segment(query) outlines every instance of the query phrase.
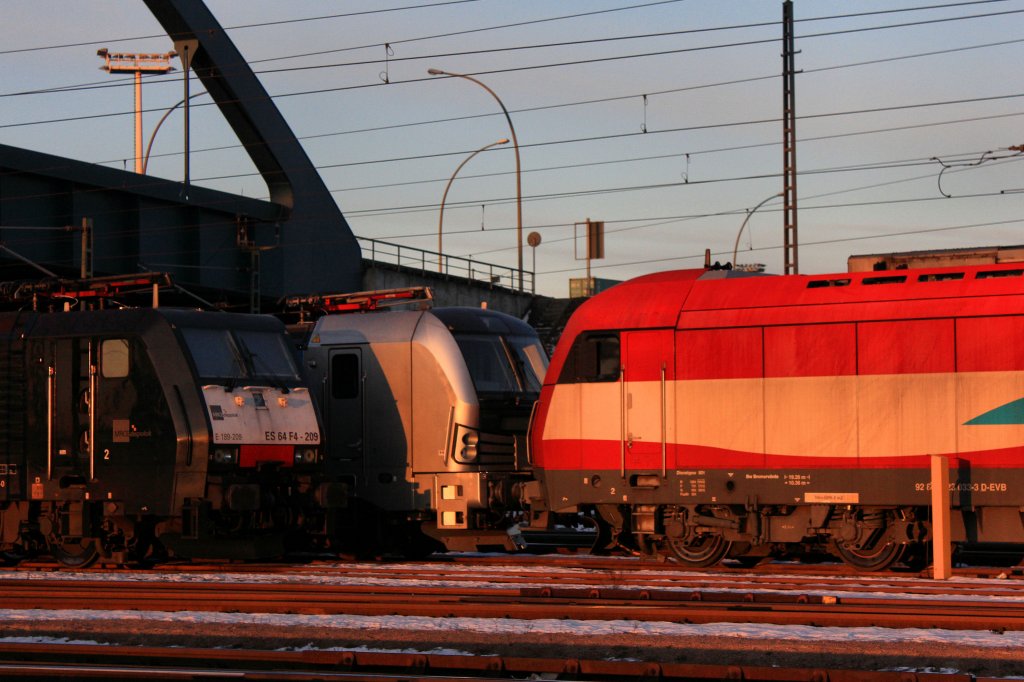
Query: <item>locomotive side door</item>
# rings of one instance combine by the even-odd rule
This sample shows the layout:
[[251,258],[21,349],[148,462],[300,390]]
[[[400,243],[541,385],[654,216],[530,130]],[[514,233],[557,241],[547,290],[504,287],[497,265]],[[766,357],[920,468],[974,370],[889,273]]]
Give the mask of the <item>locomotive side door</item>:
[[95,380],[95,364],[93,344],[85,338],[47,340],[47,445],[47,479],[62,481],[62,487],[68,484],[86,484],[91,476],[90,465],[90,452],[93,426],[91,406]]
[[[674,377],[673,331],[659,330],[628,331],[622,333],[623,359],[623,403],[622,410],[623,458],[622,469],[627,480],[637,474],[652,474],[665,478],[667,467],[674,466],[675,451],[669,426],[673,403],[669,383]],[[653,485],[653,479],[647,479],[648,485]]]
[[362,351],[359,347],[335,348],[329,352],[328,376],[326,386],[326,427],[330,457],[354,464],[362,463],[364,450],[364,375]]

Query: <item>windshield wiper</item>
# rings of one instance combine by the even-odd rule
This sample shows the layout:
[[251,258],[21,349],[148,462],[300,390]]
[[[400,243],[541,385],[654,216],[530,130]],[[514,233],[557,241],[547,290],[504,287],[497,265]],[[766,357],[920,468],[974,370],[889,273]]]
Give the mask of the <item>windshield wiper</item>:
[[[273,367],[256,353],[252,352],[241,335],[238,335],[236,339],[237,344],[240,350],[244,355],[247,370],[251,378],[255,379],[258,378],[265,380],[273,387],[278,389],[285,393],[289,391],[284,379],[274,371]],[[257,368],[257,362],[267,370],[265,374],[261,373]]]

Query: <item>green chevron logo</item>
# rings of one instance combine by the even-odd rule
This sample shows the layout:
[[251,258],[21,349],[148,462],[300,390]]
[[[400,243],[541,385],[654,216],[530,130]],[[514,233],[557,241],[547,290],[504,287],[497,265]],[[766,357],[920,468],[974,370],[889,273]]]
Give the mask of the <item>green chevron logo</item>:
[[965,425],[1024,425],[1024,397],[984,413],[966,422]]

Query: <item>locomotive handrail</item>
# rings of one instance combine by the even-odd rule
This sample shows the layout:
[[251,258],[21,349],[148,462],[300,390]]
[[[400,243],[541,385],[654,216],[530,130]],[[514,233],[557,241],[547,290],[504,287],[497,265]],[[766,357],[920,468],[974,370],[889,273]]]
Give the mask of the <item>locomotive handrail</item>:
[[666,386],[666,365],[662,362],[661,367],[661,456],[662,463],[661,470],[661,478],[667,478],[667,410],[666,401],[667,397]]
[[620,385],[620,456],[621,464],[620,469],[621,477],[625,480],[626,474],[626,393],[624,375],[625,377],[625,366],[621,366],[620,371],[619,383]]
[[534,401],[530,414],[527,427],[526,436],[526,457],[528,466],[533,467],[532,448],[532,437],[535,420],[535,416],[538,409],[540,400]]
[[48,445],[47,468],[47,481],[52,480],[53,458],[54,432],[54,401],[56,374],[54,365],[48,366],[47,392],[47,439]]
[[175,383],[174,388],[174,392],[177,398],[178,406],[181,411],[184,421],[186,429],[186,445],[187,449],[186,456],[186,466],[191,466],[193,461],[193,448],[194,444],[191,425],[189,420],[188,413],[179,385]]
[[459,446],[455,441],[457,433],[457,427],[455,423],[455,405],[449,406],[449,414],[446,426],[446,442],[443,448],[444,458],[444,464],[446,468],[449,461],[449,452],[454,458],[454,450]]
[[89,422],[88,439],[89,459],[90,463],[89,480],[94,482],[95,478],[95,435],[96,415],[95,411],[96,399],[96,392],[98,383],[97,378],[97,366],[95,362],[94,349],[91,339],[88,345],[89,367],[89,394],[88,398],[89,408],[89,412],[88,416]]

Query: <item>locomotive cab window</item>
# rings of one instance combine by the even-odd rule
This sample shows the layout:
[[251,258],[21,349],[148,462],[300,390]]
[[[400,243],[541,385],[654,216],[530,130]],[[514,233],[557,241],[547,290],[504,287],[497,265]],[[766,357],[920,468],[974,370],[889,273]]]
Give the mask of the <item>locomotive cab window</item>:
[[238,330],[233,334],[227,329],[181,327],[181,332],[191,355],[199,376],[204,380],[233,382],[242,380],[263,382],[298,381],[298,372],[284,338],[276,333],[256,330]]
[[278,379],[298,380],[298,373],[289,350],[280,334],[272,332],[243,330],[238,330],[236,334],[237,343],[249,365],[251,373],[255,377]]
[[199,376],[204,379],[215,380],[237,380],[245,377],[245,370],[243,362],[228,330],[212,328],[190,328],[184,327],[181,331],[196,367]]
[[130,360],[128,340],[123,339],[108,339],[101,342],[101,357],[100,361],[101,373],[104,378],[126,378],[129,374]]
[[486,393],[515,394],[523,391],[514,369],[509,354],[500,336],[491,334],[471,334],[461,333],[454,336],[463,356],[477,392]]
[[558,383],[601,382],[610,382],[619,380],[621,363],[620,356],[620,341],[617,333],[600,332],[581,335],[575,340],[570,350]]
[[528,392],[539,393],[548,365],[548,358],[537,338],[522,336],[509,336],[506,340],[516,363],[516,368],[521,377],[524,391]]

